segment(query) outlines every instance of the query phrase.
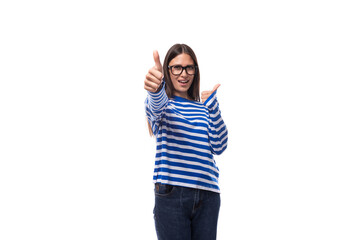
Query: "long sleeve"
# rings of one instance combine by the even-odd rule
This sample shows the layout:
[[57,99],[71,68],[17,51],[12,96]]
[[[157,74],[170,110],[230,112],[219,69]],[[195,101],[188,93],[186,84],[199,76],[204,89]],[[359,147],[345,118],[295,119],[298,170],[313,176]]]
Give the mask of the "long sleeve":
[[221,116],[221,111],[220,111],[218,102],[216,96],[216,92],[218,91],[215,91],[204,103],[204,105],[208,108],[209,114],[209,141],[212,153],[218,155],[225,151],[226,147],[227,149],[228,133],[227,128]]
[[165,91],[165,83],[163,82],[161,89],[159,92],[153,93],[148,91],[148,95],[145,101],[145,109],[147,118],[152,128],[154,135],[156,135],[159,129],[161,117],[167,105],[169,100]]

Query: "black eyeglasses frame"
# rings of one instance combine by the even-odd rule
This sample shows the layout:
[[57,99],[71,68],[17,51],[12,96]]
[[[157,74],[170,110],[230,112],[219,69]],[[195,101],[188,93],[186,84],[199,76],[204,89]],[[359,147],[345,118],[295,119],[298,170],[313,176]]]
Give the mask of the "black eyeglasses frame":
[[[176,76],[180,76],[185,69],[185,71],[186,73],[191,76],[195,75],[197,72],[197,68],[199,68],[195,65],[188,65],[184,67],[180,65],[171,65],[173,66],[168,66],[168,69],[170,69],[171,73]],[[178,74],[174,74],[172,68],[175,67],[181,67],[182,69],[180,73]],[[194,67],[195,69],[195,70],[194,74],[189,74],[187,70],[188,67]]]

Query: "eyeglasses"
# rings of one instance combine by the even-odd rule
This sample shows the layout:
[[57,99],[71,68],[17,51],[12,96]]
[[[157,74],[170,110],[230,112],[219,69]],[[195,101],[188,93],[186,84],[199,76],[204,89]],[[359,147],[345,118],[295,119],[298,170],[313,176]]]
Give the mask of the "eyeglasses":
[[170,70],[172,74],[177,76],[182,74],[182,73],[185,68],[186,73],[189,75],[195,75],[197,67],[198,66],[192,65],[188,65],[184,67],[180,65],[175,65],[171,66],[168,66],[168,67]]

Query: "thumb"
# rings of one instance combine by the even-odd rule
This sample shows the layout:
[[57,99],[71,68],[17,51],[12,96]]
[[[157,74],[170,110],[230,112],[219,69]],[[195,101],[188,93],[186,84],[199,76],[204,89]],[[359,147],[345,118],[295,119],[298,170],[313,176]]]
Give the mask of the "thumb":
[[158,71],[162,72],[162,66],[161,64],[159,55],[157,50],[154,50],[153,53],[153,55],[155,63],[155,67]]
[[216,84],[213,89],[212,92],[214,92],[222,85],[220,84]]

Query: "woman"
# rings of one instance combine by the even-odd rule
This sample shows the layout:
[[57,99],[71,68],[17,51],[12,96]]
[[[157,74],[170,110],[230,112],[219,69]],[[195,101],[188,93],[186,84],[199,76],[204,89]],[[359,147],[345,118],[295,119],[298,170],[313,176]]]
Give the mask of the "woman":
[[154,51],[155,66],[149,70],[144,82],[144,87],[148,94],[145,105],[150,134],[155,135],[157,144],[156,149],[155,166],[153,180],[155,184],[155,202],[154,213],[155,225],[158,239],[170,240],[181,239],[209,240],[216,239],[217,223],[220,204],[220,199],[218,181],[219,171],[213,158],[214,154],[220,154],[227,148],[227,129],[221,116],[216,96],[216,92],[220,84],[216,85],[212,91],[202,92],[200,101],[199,92],[200,86],[200,74],[196,56],[191,48],[184,44],[176,44],[169,49],[162,68],[158,52]]

